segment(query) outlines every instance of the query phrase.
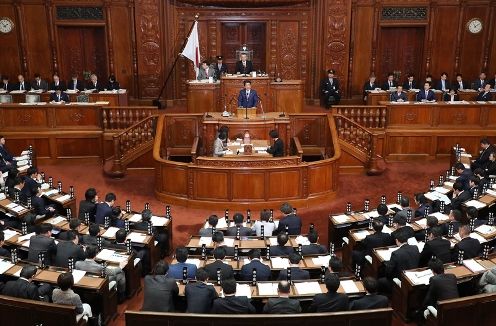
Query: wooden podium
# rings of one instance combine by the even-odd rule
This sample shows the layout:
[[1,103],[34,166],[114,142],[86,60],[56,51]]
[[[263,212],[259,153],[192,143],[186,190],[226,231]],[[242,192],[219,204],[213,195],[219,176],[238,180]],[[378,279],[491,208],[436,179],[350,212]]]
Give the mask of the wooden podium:
[[238,107],[237,109],[237,113],[236,115],[238,119],[243,119],[247,117],[250,118],[255,118],[257,114],[257,107],[252,107],[248,108]]

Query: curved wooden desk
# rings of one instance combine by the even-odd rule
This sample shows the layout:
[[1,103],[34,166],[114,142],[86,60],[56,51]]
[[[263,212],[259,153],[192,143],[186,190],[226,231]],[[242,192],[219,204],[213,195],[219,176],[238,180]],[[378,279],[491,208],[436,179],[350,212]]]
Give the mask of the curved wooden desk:
[[[272,207],[288,201],[300,207],[305,207],[314,203],[319,203],[332,198],[337,190],[338,161],[341,154],[333,119],[325,114],[290,115],[283,124],[286,131],[284,138],[287,143],[295,143],[295,138],[302,137],[301,147],[310,147],[312,142],[329,142],[322,143],[326,158],[315,162],[304,162],[300,151],[292,151],[296,154],[279,158],[243,155],[225,158],[205,156],[195,156],[194,152],[204,152],[203,148],[210,149],[209,143],[191,150],[192,140],[189,146],[192,157],[192,163],[185,163],[169,160],[167,154],[178,150],[173,143],[185,143],[188,134],[177,140],[173,140],[177,133],[186,129],[184,123],[189,119],[196,133],[194,136],[197,144],[210,138],[214,122],[201,116],[186,115],[161,115],[158,120],[153,155],[156,165],[155,193],[157,198],[168,203],[192,207],[213,208],[225,207],[258,209]],[[274,124],[274,120],[268,119],[266,121],[254,120],[250,122],[244,122],[244,128],[268,128],[259,123]],[[223,120],[218,122],[221,126],[227,122]],[[232,129],[237,129],[235,120]],[[176,126],[180,123],[184,124],[180,127]],[[296,140],[299,146],[301,141]]]

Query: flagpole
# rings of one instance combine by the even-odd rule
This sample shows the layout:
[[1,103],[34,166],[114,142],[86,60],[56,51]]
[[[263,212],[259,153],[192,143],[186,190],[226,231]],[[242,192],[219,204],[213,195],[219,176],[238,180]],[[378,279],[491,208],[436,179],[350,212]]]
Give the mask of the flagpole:
[[162,107],[162,103],[161,105],[160,99],[170,78],[172,77],[172,74],[176,65],[178,61],[181,56],[181,54],[185,47],[188,41],[192,31],[195,25],[198,21],[199,16],[199,12],[194,16],[195,18],[183,43],[179,52],[176,56],[172,66],[161,89],[158,97],[154,100],[151,103],[159,109],[163,108]]

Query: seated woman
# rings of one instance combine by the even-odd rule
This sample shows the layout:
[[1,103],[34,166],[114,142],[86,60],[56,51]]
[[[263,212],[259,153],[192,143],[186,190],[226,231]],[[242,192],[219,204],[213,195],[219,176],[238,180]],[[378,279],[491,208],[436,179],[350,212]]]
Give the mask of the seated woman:
[[220,157],[224,156],[225,152],[227,149],[228,148],[224,146],[224,141],[227,139],[226,134],[225,132],[220,132],[214,143],[214,151],[213,156],[216,157]]
[[273,155],[273,157],[280,157],[284,156],[284,145],[283,141],[279,138],[279,134],[277,130],[274,129],[269,132],[269,135],[274,141],[273,145],[268,148],[267,151],[268,153]]
[[53,290],[52,297],[53,303],[65,305],[72,305],[76,307],[76,313],[82,316],[86,320],[92,317],[92,312],[91,307],[87,304],[83,304],[79,295],[75,293],[72,289],[74,283],[74,279],[71,273],[66,272],[59,275],[57,279],[57,284],[59,288]]
[[119,90],[120,88],[119,82],[116,81],[116,79],[115,75],[110,75],[109,78],[107,88],[107,90]]

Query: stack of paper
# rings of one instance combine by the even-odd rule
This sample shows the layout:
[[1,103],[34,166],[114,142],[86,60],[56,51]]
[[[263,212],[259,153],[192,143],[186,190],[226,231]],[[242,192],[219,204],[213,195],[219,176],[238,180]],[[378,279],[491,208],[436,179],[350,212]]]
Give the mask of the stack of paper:
[[467,202],[465,202],[465,204],[468,208],[469,207],[473,206],[474,207],[477,209],[479,209],[483,208],[487,206],[486,204],[477,200],[471,200]]
[[235,239],[233,238],[224,238],[224,244],[229,247],[234,247],[234,243]]
[[344,215],[337,215],[332,217],[334,221],[338,224],[348,223],[350,221],[350,217],[346,215],[342,214]]
[[373,210],[375,211],[368,212],[363,214],[363,216],[370,219],[370,218],[374,218],[379,217],[379,212],[378,214],[377,210]]
[[433,275],[432,271],[430,269],[426,269],[428,270],[417,272],[412,272],[406,271],[404,272],[406,277],[415,285],[419,285],[423,284],[428,285],[430,280],[430,279]]
[[147,235],[143,233],[133,232],[131,232],[131,233],[127,235],[126,240],[128,239],[132,241],[130,242],[140,243],[144,243]]
[[437,218],[439,222],[440,221],[444,221],[449,220],[449,216],[440,212],[436,212],[436,213],[429,214],[429,216],[433,216]]
[[128,220],[131,222],[136,223],[140,222],[142,219],[142,218],[141,214],[133,214]]
[[277,238],[275,237],[270,237],[269,240],[269,244],[272,246],[276,246],[278,245]]
[[249,285],[247,284],[237,284],[236,287],[236,291],[235,296],[247,296],[245,297],[251,298],[251,289]]
[[300,236],[297,236],[295,240],[298,245],[310,245],[310,242],[307,237],[299,235]]
[[4,229],[3,231],[4,235],[4,240],[7,241],[13,237],[19,234],[19,233],[13,230],[8,229]]
[[367,230],[362,230],[354,232],[354,235],[356,239],[360,241],[364,239],[365,239],[366,236],[370,234],[371,233]]
[[321,288],[318,282],[303,282],[299,283],[294,283],[296,290],[299,295],[311,295],[315,294],[322,293],[322,292]]
[[463,260],[463,265],[465,266],[474,273],[477,273],[486,271],[486,269],[481,265],[473,259]]
[[70,199],[70,195],[68,194],[61,196],[55,199],[56,200],[61,203],[68,201]]
[[441,193],[437,192],[433,191],[435,192],[428,192],[424,194],[425,197],[431,201],[438,200],[442,201],[447,205],[451,203],[451,200],[445,195]]
[[212,238],[210,237],[200,237],[199,242],[199,246],[202,246],[204,243],[207,247],[208,245],[209,247],[212,242]]
[[154,227],[160,227],[166,225],[168,221],[168,219],[164,217],[154,216],[151,217],[151,222]]
[[272,268],[275,269],[284,269],[288,267],[289,267],[290,264],[288,259],[287,258],[277,257],[272,257],[271,260]]
[[323,266],[328,267],[329,265],[330,255],[326,255],[328,256],[323,256],[313,257],[312,260],[313,264],[317,266]]
[[6,260],[0,260],[0,274],[3,274],[8,270],[14,266],[15,265]]
[[51,196],[58,193],[58,190],[56,189],[52,189],[50,190],[45,192],[42,194],[49,197]]
[[74,269],[72,273],[74,280],[74,284],[76,284],[85,276],[86,272],[87,271],[79,270]]
[[65,221],[66,219],[65,217],[61,216],[57,216],[55,217],[54,217],[46,221],[46,223],[48,223],[54,225],[58,224]]
[[117,227],[109,227],[102,235],[103,237],[108,238],[114,238],[118,230],[119,232],[119,228]]
[[442,194],[446,194],[450,192],[450,189],[443,187],[437,187],[436,186],[435,191]]
[[385,225],[384,224],[383,231],[385,233],[391,234],[393,231],[392,229]]
[[28,240],[33,236],[35,235],[35,232],[34,232],[18,237],[18,243],[20,243],[26,240]]
[[390,248],[378,250],[376,251],[378,255],[382,258],[383,261],[389,261],[391,258],[391,254],[398,249],[400,248],[398,247],[390,247]]
[[476,231],[483,234],[490,234],[496,231],[496,227],[495,226],[491,226],[487,225],[484,224],[476,228],[475,231]]
[[200,259],[192,258],[188,258],[186,261],[186,263],[195,265],[198,269],[200,266]]
[[341,286],[342,286],[345,293],[356,293],[360,292],[358,288],[353,280],[344,280],[340,282]]
[[277,296],[278,294],[278,283],[257,283],[258,293],[261,296]]

